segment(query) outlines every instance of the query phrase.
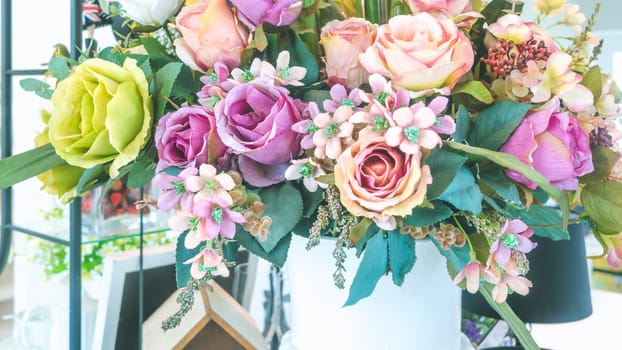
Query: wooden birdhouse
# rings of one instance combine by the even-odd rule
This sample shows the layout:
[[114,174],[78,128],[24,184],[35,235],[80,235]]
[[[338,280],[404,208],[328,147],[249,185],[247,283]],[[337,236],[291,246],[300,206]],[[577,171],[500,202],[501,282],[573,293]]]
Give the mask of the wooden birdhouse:
[[210,281],[195,298],[195,304],[177,327],[166,331],[161,329],[161,322],[176,312],[178,308],[176,300],[179,290],[172,295],[143,323],[143,349],[155,350],[159,349],[192,350],[196,349],[205,350],[268,350],[268,345],[250,314],[228,293],[214,281]]

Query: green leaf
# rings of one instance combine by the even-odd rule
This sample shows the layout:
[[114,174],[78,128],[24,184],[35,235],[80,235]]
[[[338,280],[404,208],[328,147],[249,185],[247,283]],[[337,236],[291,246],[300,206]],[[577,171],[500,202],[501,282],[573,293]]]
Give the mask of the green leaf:
[[27,78],[20,80],[20,86],[26,91],[35,92],[39,96],[46,99],[50,99],[53,93],[53,91],[48,84],[38,79],[32,78]]
[[354,305],[359,301],[371,295],[378,281],[384,276],[388,269],[388,243],[381,231],[370,238],[367,243],[364,253],[350,288],[348,298],[344,306]]
[[464,105],[460,105],[457,112],[456,117],[456,130],[454,134],[454,140],[461,143],[465,141],[472,128],[473,124],[470,114]]
[[365,249],[366,245],[370,238],[374,236],[376,233],[381,232],[377,225],[376,226],[373,222],[368,226],[367,230],[362,238],[356,243],[354,243],[354,246],[356,251],[356,255],[359,259],[360,258]]
[[460,247],[453,245],[448,249],[443,249],[442,245],[432,235],[428,235],[438,250],[447,260],[453,267],[457,271],[461,271],[471,260],[470,249],[467,243],[464,246]]
[[99,164],[84,171],[78,182],[76,186],[76,194],[81,194],[84,190],[88,190],[91,186],[92,187],[101,182],[105,182],[108,177],[107,172],[104,171],[104,164]]
[[306,92],[303,99],[306,102],[313,102],[317,103],[318,106],[321,111],[324,111],[323,106],[323,101],[331,99],[329,90],[315,90],[313,89]]
[[457,173],[459,168],[463,165],[467,158],[454,152],[439,148],[435,148],[428,157],[425,162],[430,168],[431,173],[433,177],[433,182],[427,187],[427,195],[428,199],[434,199],[439,197],[453,180]]
[[526,350],[540,350],[540,347],[536,343],[531,335],[531,334],[524,324],[513,311],[509,305],[505,302],[499,304],[494,301],[492,297],[492,286],[488,284],[480,285],[479,292],[485,298],[488,303],[506,322],[511,328],[514,334],[522,346]]
[[68,59],[65,57],[53,57],[48,64],[48,69],[51,75],[58,79],[60,81],[68,77],[69,76]]
[[302,196],[303,204],[303,212],[302,217],[308,218],[309,217],[315,216],[315,213],[319,205],[323,200],[323,195],[324,191],[322,188],[318,188],[315,192],[308,191],[304,186],[302,181],[297,182],[292,182],[300,192]]
[[283,267],[287,258],[289,247],[291,240],[291,234],[282,238],[270,252],[268,252],[262,247],[257,239],[238,225],[234,239],[236,241],[242,246],[246,248],[249,252],[262,258],[279,267]]
[[561,214],[557,208],[535,205],[531,205],[528,211],[510,207],[508,207],[508,212],[515,218],[521,219],[526,224],[534,231],[534,234],[540,237],[545,237],[555,241],[562,240],[566,240],[570,238],[568,232],[561,227]]
[[373,222],[372,220],[366,217],[363,217],[350,231],[348,238],[353,245],[357,245],[365,236]]
[[585,210],[585,214],[589,216],[593,224],[597,226],[598,230],[604,234],[616,234],[622,232],[622,204],[622,183],[610,181],[604,181],[599,183],[591,184],[586,185],[581,192],[581,202]]
[[439,198],[450,203],[460,210],[465,210],[470,211],[474,214],[479,214],[482,209],[481,203],[483,198],[481,191],[475,182],[475,178],[469,169],[463,166],[459,170],[457,174],[451,183]]
[[507,201],[517,204],[521,204],[519,192],[516,185],[508,178],[503,173],[501,169],[495,169],[491,171],[484,171],[480,173],[480,181],[493,190],[501,197]]
[[415,240],[409,234],[400,234],[399,231],[390,231],[388,239],[388,245],[389,265],[392,275],[393,282],[399,287],[403,284],[405,275],[411,271],[416,261],[415,246]]
[[188,281],[192,279],[190,272],[191,264],[184,264],[184,262],[193,257],[197,255],[204,247],[202,244],[193,249],[189,249],[185,247],[184,242],[187,235],[189,231],[185,231],[178,236],[176,246],[176,252],[175,256],[176,260],[176,272],[177,288],[183,288],[187,286]]
[[599,66],[592,66],[588,71],[583,77],[581,81],[581,84],[588,88],[592,92],[593,96],[593,103],[596,104],[600,98],[602,91],[603,86],[601,70]]
[[155,74],[155,86],[156,92],[155,105],[156,103],[154,114],[158,116],[162,115],[168,102],[167,99],[180,72],[183,64],[179,62],[172,62],[159,69]]
[[562,211],[562,227],[567,228],[570,210],[570,204],[566,195],[561,191],[550,184],[548,180],[534,169],[521,162],[513,156],[507,153],[497,152],[482,148],[462,144],[449,141],[445,141],[444,144],[452,149],[464,151],[468,155],[479,157],[483,157],[503,167],[517,171],[530,180],[534,182],[550,195],[557,203]]
[[532,108],[532,105],[505,100],[503,100],[481,111],[477,116],[472,130],[468,138],[469,144],[475,146],[497,151],[506,141],[523,119],[528,110]]
[[434,207],[432,208],[420,206],[415,207],[410,215],[405,217],[404,220],[405,223],[411,226],[422,227],[426,227],[442,221],[446,219],[452,215],[452,210],[440,201],[433,201],[432,203]]
[[292,42],[292,46],[287,48],[290,53],[290,62],[289,66],[297,66],[306,67],[307,71],[305,78],[301,80],[303,84],[308,85],[312,84],[318,81],[319,77],[319,65],[315,57],[298,35],[292,31],[290,31],[290,37]]
[[259,243],[265,251],[269,253],[273,249],[274,249],[280,240],[291,232],[302,216],[303,210],[303,200],[299,190],[287,181],[281,184],[263,188],[259,191],[259,195],[266,208],[263,215],[272,218],[272,223],[266,240]]
[[51,143],[44,145],[22,153],[6,158],[0,160],[0,189],[4,189],[18,183],[36,176],[59,165],[67,163],[57,155]]
[[609,176],[614,165],[621,155],[609,148],[596,146],[591,148],[592,156],[592,161],[594,166],[594,170],[593,172],[579,178],[580,183],[584,183],[584,184],[601,182]]
[[156,164],[146,158],[142,158],[134,163],[131,167],[131,169],[128,176],[127,185],[128,188],[142,188],[148,184],[154,177],[155,173]]
[[467,94],[473,97],[479,101],[486,104],[490,104],[495,101],[490,91],[481,81],[477,80],[471,80],[464,83],[459,84],[451,90],[451,95],[460,94],[462,93]]
[[166,47],[160,43],[161,42],[154,37],[150,36],[141,36],[140,41],[144,48],[146,50],[150,57],[155,57],[159,56],[164,57],[168,57],[168,53],[166,51]]

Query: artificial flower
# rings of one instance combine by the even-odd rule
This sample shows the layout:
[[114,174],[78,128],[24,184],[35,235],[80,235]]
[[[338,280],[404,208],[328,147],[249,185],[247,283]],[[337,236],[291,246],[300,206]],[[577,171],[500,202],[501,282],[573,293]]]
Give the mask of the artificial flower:
[[271,0],[230,0],[238,11],[237,13],[240,20],[252,30],[263,23],[267,23],[276,26],[289,26],[300,14],[303,7],[303,0],[281,0],[277,1]]
[[194,5],[184,6],[176,17],[176,28],[181,32],[182,36],[174,41],[176,52],[179,58],[190,67],[196,70],[204,72],[213,67],[216,62],[221,62],[231,68],[239,66],[242,52],[247,44],[248,33],[235,19],[234,15],[226,0],[202,0]]
[[376,42],[359,56],[361,63],[370,73],[377,73],[391,79],[392,83],[412,91],[424,91],[430,89],[453,88],[466,72],[472,67],[474,60],[473,49],[469,41],[452,20],[435,18],[425,12],[412,15],[402,15],[393,17],[385,24],[379,27]]
[[148,88],[148,83],[144,73],[136,64],[136,60],[127,58],[121,67],[114,63],[97,58],[93,58],[83,61],[70,76],[59,83],[52,96],[53,111],[48,123],[49,139],[59,156],[71,165],[87,169],[97,165],[112,161],[109,171],[111,177],[118,176],[120,168],[134,160],[149,138],[152,120],[152,103]]
[[[537,170],[555,186],[565,190],[575,190],[578,185],[578,177],[592,172],[594,168],[589,142],[589,137],[582,128],[577,118],[571,116],[566,112],[560,111],[560,102],[558,98],[554,98],[544,105],[529,112],[504,145],[501,146],[500,151],[514,155],[522,162]],[[507,170],[506,174],[515,181],[525,184],[529,188],[534,189],[538,186],[518,172],[513,170]]]
[[117,0],[117,1],[121,8],[122,15],[143,25],[160,26],[172,16],[176,14],[184,3],[184,0]]
[[213,249],[208,248],[203,250],[195,256],[185,261],[184,264],[191,264],[190,273],[194,279],[200,279],[204,277],[208,271],[209,271],[212,276],[218,276],[229,277],[229,271],[225,264],[221,255]]

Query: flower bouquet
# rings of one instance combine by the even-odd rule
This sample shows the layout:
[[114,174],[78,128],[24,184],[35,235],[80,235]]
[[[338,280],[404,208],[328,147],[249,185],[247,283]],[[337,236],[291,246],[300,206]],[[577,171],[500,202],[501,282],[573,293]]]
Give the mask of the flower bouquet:
[[[26,86],[51,100],[52,109],[43,113],[45,129],[37,136],[33,150],[0,161],[0,186],[4,188],[35,175],[43,181],[45,190],[68,202],[98,185],[108,185],[127,174],[129,187],[139,188],[151,180],[162,190],[156,202],[146,198],[140,202],[170,213],[169,227],[179,233],[177,253],[178,285],[185,288],[186,304],[191,303],[193,292],[215,275],[227,275],[239,246],[281,267],[285,263],[292,234],[307,235],[309,250],[325,235],[336,236],[336,287],[345,286],[339,263],[352,247],[362,258],[346,304],[354,304],[371,293],[378,280],[389,274],[398,286],[415,263],[416,240],[430,239],[447,259],[449,276],[471,293],[480,292],[511,325],[525,348],[538,348],[504,301],[509,293],[528,294],[531,283],[525,277],[534,234],[555,240],[566,239],[570,210],[581,209],[580,220],[589,221],[610,262],[618,265],[622,256],[622,187],[617,146],[618,89],[595,62],[602,43],[590,35],[598,7],[588,21],[577,6],[557,1],[534,1],[539,16],[532,22],[521,16],[523,2],[506,0],[478,1],[456,0],[439,1],[259,0],[131,1],[117,2],[131,30],[126,40],[98,52],[96,57],[53,57],[48,65],[52,81],[27,82]],[[570,38],[556,38],[542,24],[548,21],[577,30]],[[164,323],[163,328],[175,327],[189,307],[183,304],[180,311]]]

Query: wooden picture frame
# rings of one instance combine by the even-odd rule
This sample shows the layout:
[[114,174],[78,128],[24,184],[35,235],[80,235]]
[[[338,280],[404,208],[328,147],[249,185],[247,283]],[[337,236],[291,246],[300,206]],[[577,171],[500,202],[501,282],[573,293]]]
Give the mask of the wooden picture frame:
[[[92,346],[92,350],[127,349],[138,349],[138,312],[138,295],[139,251],[135,250],[106,256],[104,262],[103,275]],[[167,298],[177,290],[175,275],[175,245],[168,245],[145,248],[143,252],[143,288],[144,293],[143,306],[143,320],[147,319]]]

